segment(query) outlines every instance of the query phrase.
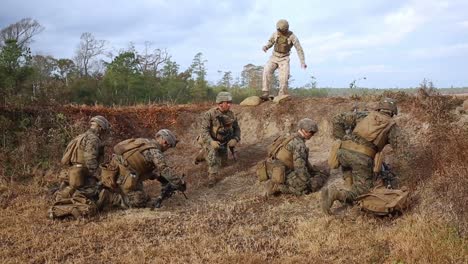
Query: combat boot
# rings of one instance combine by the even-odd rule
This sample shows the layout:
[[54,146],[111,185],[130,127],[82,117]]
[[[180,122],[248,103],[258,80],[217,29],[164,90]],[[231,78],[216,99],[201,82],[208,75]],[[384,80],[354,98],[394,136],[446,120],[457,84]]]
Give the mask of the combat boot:
[[331,214],[330,210],[334,202],[334,201],[338,200],[342,202],[346,201],[345,200],[345,195],[343,191],[339,189],[335,186],[329,186],[329,187],[322,190],[321,195],[321,200],[322,198],[321,204],[323,212],[327,214]]
[[280,190],[279,185],[275,183],[271,180],[267,180],[264,186],[264,191],[263,195],[266,199],[267,198],[280,192]]
[[204,150],[200,150],[195,157],[192,163],[195,165],[201,164],[200,163],[205,161],[205,154]]
[[353,184],[353,180],[351,171],[347,171],[343,173],[343,177],[345,185],[346,188],[350,190],[351,189]]
[[217,173],[210,173],[208,177],[208,187],[210,188],[214,187],[214,186],[217,182]]
[[259,97],[264,101],[268,101],[270,97],[269,96],[269,92],[267,91],[263,91],[262,96]]

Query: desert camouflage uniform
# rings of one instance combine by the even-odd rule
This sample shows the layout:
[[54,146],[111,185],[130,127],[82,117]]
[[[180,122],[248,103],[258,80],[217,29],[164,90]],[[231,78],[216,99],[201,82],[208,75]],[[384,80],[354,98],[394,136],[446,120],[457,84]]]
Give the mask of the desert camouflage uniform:
[[293,138],[284,148],[292,154],[294,169],[286,169],[286,183],[278,185],[278,190],[282,193],[298,195],[308,194],[317,190],[319,184],[315,178],[321,174],[321,172],[315,168],[309,161],[309,148],[305,145],[305,140],[299,133],[295,133]]
[[[263,74],[262,91],[264,92],[268,92],[271,90],[272,78],[274,71],[279,68],[279,95],[284,95],[288,94],[288,82],[290,71],[290,48],[289,51],[282,53],[284,52],[273,51],[272,55],[267,63],[264,68]],[[287,41],[290,46],[294,46],[298,54],[299,59],[301,64],[305,64],[305,59],[304,52],[296,35],[290,31],[285,35],[290,35],[287,37]],[[278,39],[282,33],[275,31],[270,38],[267,43],[264,47],[268,49],[277,43]]]
[[[66,177],[62,179],[63,181],[60,189],[55,196],[57,201],[64,199],[70,198],[74,195],[79,195],[94,199],[98,193],[97,185],[96,172],[99,165],[103,160],[104,156],[104,146],[100,138],[94,129],[90,128],[85,133],[83,139],[78,147],[78,151],[82,151],[84,159],[82,163],[73,162],[73,165],[66,169],[65,173],[60,173]],[[69,185],[68,176],[70,170],[75,166],[83,166],[87,171],[87,175],[85,179],[84,185],[78,188]],[[83,134],[79,136],[78,137],[83,136]]]
[[[231,139],[235,139],[239,142],[240,141],[241,133],[235,114],[230,110],[225,113],[223,113],[216,107],[207,111],[203,116],[201,123],[201,132],[198,141],[202,146],[206,156],[205,156],[208,166],[208,171],[210,175],[217,174],[221,166],[226,163],[228,156],[228,148],[227,144]],[[220,148],[214,149],[209,143],[214,140],[219,141],[221,144]],[[232,120],[232,125],[226,126],[223,124],[224,120]],[[215,135],[214,128],[219,128]]]
[[[350,190],[346,189],[341,189],[340,191],[343,195],[341,200],[352,202],[360,195],[367,193],[373,186],[374,178],[373,180],[374,172],[373,174],[374,159],[362,153],[342,148],[338,150],[337,156],[343,172],[343,174],[351,174],[353,183]],[[361,120],[369,114],[369,112],[349,112],[340,114],[334,117],[333,122],[333,134],[335,138],[343,140],[350,140],[361,145],[377,150],[376,146],[371,142],[351,132]],[[399,127],[395,124],[389,129],[386,144],[390,144],[392,148],[400,150],[405,144],[406,140]]]
[[[145,162],[151,165],[152,170],[145,174],[141,175],[128,165],[122,155],[114,155],[110,166],[118,166],[119,170],[118,180],[117,181],[118,187],[113,190],[109,189],[104,189],[100,194],[98,203],[98,207],[101,208],[108,206],[118,206],[124,208],[130,207],[131,208],[145,207],[149,199],[143,188],[143,181],[148,180],[157,180],[161,182],[164,188],[166,183],[171,183],[177,189],[183,182],[181,178],[172,174],[170,168],[166,163],[166,159],[161,149],[161,147],[154,139],[143,139],[155,146],[155,147],[144,150],[140,153],[143,155]],[[124,184],[127,179],[136,181],[131,188],[124,188]]]

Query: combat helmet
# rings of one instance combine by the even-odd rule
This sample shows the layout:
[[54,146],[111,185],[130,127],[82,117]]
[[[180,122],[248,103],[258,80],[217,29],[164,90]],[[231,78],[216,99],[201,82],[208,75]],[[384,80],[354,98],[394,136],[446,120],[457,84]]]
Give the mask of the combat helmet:
[[302,118],[298,123],[298,128],[300,129],[304,129],[305,131],[314,133],[318,132],[318,126],[316,122],[309,118]]
[[217,96],[216,97],[216,103],[218,103],[218,104],[222,102],[232,102],[232,97],[231,93],[227,92],[219,92]]
[[90,121],[90,124],[92,124],[94,123],[100,126],[103,130],[108,131],[110,129],[110,125],[107,119],[104,117],[100,115],[99,115],[92,117]]
[[288,21],[284,19],[280,19],[276,24],[277,31],[278,30],[282,32],[287,32],[289,29],[289,25]]
[[174,133],[168,129],[160,129],[155,135],[156,139],[158,137],[162,137],[169,145],[171,147],[176,147],[178,141]]
[[398,113],[397,105],[396,100],[395,100],[391,98],[383,98],[379,103],[377,110],[386,110],[392,112],[392,114],[397,115]]

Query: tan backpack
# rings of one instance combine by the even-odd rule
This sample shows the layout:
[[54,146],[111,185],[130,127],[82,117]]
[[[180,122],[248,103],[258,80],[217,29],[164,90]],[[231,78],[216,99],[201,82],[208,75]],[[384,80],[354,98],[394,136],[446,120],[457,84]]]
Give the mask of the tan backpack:
[[383,186],[384,185],[379,185],[372,189],[369,193],[362,195],[357,198],[358,204],[362,210],[373,214],[382,216],[395,214],[396,213],[400,213],[408,207],[409,201],[408,197],[409,193],[408,189],[405,186],[401,189],[389,189]]
[[89,217],[95,215],[97,212],[97,207],[95,203],[91,200],[87,198],[83,195],[74,195],[70,198],[65,198],[55,202],[48,212],[49,219],[61,219],[65,218],[70,217],[77,219],[81,217]]
[[72,140],[67,146],[61,161],[62,164],[68,166],[72,165],[72,161],[79,161],[79,149],[78,149],[82,141],[86,134],[87,133],[83,133]]

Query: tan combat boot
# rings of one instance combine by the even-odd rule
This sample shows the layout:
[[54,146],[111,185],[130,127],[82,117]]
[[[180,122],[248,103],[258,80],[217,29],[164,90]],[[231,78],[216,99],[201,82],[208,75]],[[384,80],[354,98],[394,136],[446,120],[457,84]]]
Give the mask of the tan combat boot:
[[195,165],[199,165],[198,164],[205,161],[205,154],[204,150],[200,150],[195,157],[193,161],[194,166]]
[[267,198],[278,193],[280,190],[279,185],[275,183],[271,180],[267,180],[264,186],[264,190],[263,195],[266,199]]
[[208,177],[208,187],[210,188],[214,187],[214,186],[217,182],[218,178],[217,180],[217,173],[210,173]]
[[269,92],[267,91],[263,91],[262,94],[262,96],[260,96],[261,99],[265,101],[268,101],[269,99]]
[[321,203],[323,212],[327,214],[331,214],[330,210],[334,202],[334,201],[338,200],[343,202],[345,201],[344,194],[344,193],[335,186],[332,185],[322,190],[321,195],[322,200]]
[[352,173],[351,171],[347,171],[343,173],[343,178],[345,183],[345,187],[350,190],[352,188],[353,182]]

